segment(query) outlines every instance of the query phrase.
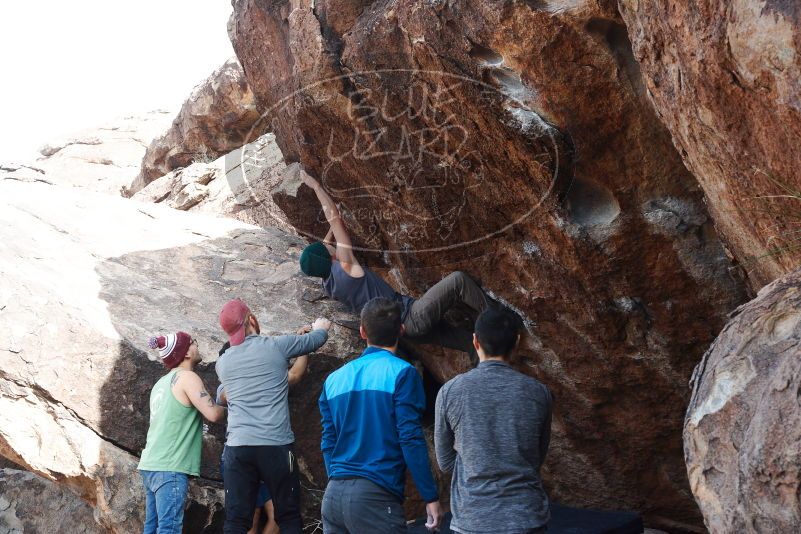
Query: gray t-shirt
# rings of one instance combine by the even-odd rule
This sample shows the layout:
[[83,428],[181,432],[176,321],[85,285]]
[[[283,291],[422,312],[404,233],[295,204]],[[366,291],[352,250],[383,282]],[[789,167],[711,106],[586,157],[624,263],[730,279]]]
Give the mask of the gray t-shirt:
[[449,381],[439,391],[436,402],[435,443],[437,460],[443,471],[453,471],[451,489],[452,531],[464,534],[515,533],[544,526],[549,521],[549,501],[542,484],[540,470],[549,446],[552,406],[552,397],[547,388],[535,379],[520,373],[501,361],[484,361],[476,368]]
[[366,303],[377,297],[383,297],[400,302],[402,309],[402,320],[405,318],[414,300],[412,297],[399,294],[381,278],[375,273],[366,267],[362,266],[365,276],[356,278],[349,275],[342,267],[339,261],[333,261],[329,277],[323,281],[323,288],[328,296],[338,301],[349,305],[355,313],[359,314]]
[[251,335],[246,337],[242,344],[231,347],[216,362],[216,372],[225,391],[228,402],[228,431],[227,446],[287,445],[294,442],[294,436],[290,424],[288,400],[288,359],[315,351],[327,341],[328,333],[324,330],[315,330],[304,335],[265,336]]

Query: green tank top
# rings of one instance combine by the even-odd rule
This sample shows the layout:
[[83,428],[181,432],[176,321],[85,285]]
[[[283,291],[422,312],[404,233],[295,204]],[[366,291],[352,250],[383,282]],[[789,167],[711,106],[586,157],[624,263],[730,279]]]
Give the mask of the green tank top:
[[190,475],[199,476],[202,441],[202,427],[200,413],[192,406],[185,406],[175,398],[171,390],[171,380],[177,371],[173,370],[158,381],[153,388],[150,395],[150,421],[145,448],[142,453],[138,469],[149,471],[164,471],[184,473]]

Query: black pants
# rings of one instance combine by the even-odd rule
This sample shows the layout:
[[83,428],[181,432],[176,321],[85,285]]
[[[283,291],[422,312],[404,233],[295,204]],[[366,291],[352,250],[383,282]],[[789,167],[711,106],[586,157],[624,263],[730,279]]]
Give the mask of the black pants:
[[466,305],[474,313],[473,320],[489,306],[489,299],[475,281],[462,271],[457,271],[450,274],[434,285],[413,303],[404,322],[405,335],[412,343],[435,343],[445,347],[467,352],[475,366],[478,362],[478,357],[472,343],[473,335],[471,331],[452,326],[444,319],[447,311],[459,303]]
[[253,515],[253,504],[256,498],[260,481],[265,481],[273,501],[276,521],[282,534],[302,534],[302,519],[300,511],[300,484],[298,467],[292,444],[281,446],[226,446],[224,454],[225,517],[224,534],[246,534],[252,525]]
[[331,479],[327,485],[322,504],[322,517],[324,534],[406,534],[407,530],[403,507],[399,499],[383,488],[364,478],[352,478],[350,479]]

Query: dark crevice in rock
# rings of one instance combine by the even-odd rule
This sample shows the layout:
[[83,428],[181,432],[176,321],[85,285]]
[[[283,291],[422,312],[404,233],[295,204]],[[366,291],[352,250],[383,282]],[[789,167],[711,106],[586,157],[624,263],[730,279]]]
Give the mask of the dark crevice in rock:
[[223,506],[219,504],[211,507],[206,506],[193,500],[189,502],[185,511],[184,530],[186,532],[202,534],[222,533],[225,515]]
[[43,218],[29,210],[25,209],[19,206],[17,209],[35,219],[43,224],[48,226],[52,229],[57,232],[65,235],[69,235],[69,232],[48,221],[44,220]]
[[582,226],[591,226],[608,224],[615,220],[620,213],[620,206],[617,200],[609,189],[593,181],[580,178],[574,178],[565,199],[565,206],[571,221]]
[[470,57],[478,61],[482,66],[492,66],[496,67],[502,65],[504,61],[503,56],[497,53],[491,49],[471,41],[472,47],[469,53]]
[[14,172],[21,169],[26,169],[34,171],[41,174],[45,174],[45,171],[39,168],[33,166],[22,164],[14,164],[4,163],[0,165],[0,171]]
[[496,87],[505,95],[511,98],[522,99],[526,94],[527,90],[521,79],[520,75],[512,69],[494,67],[486,71],[485,77],[485,81]]
[[3,176],[2,179],[7,180],[23,182],[32,182],[43,183],[49,185],[54,185],[53,183],[47,180],[39,178],[27,179],[29,178],[20,178],[12,176]]
[[537,11],[542,10],[546,10],[549,6],[548,1],[544,0],[524,0],[525,5],[526,5],[532,9]]
[[591,34],[603,39],[608,49],[614,57],[620,71],[624,73],[633,91],[638,95],[644,95],[645,91],[639,64],[634,57],[633,49],[626,26],[619,22],[603,18],[593,17],[586,23],[586,30]]
[[102,141],[92,138],[87,139],[74,140],[67,142],[62,145],[56,146],[46,146],[40,149],[40,153],[42,156],[49,157],[57,153],[67,147],[73,145],[97,145],[102,144]]
[[28,471],[25,467],[15,462],[10,459],[0,456],[0,469],[12,469],[22,471]]
[[47,404],[59,406],[68,412],[78,422],[102,439],[118,448],[135,456],[140,455],[136,452],[118,441],[103,434],[96,429],[77,412],[57,399],[47,390],[36,384],[30,384],[22,380],[13,377],[0,369],[0,379],[10,382],[21,388],[28,390],[35,396],[39,398]]
[[427,367],[423,366],[423,383],[426,400],[426,406],[423,418],[423,423],[426,425],[433,424],[435,416],[435,404],[437,395],[443,384],[441,383]]
[[325,11],[319,10],[315,7],[312,11],[320,26],[320,31],[326,51],[337,61],[333,64],[337,67],[341,67],[341,58],[344,45],[341,37],[331,26],[327,24],[327,17]]

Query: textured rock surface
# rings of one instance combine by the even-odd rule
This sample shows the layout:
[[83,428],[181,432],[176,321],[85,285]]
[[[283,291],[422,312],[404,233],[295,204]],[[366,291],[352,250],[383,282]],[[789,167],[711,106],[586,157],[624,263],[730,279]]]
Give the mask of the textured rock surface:
[[175,118],[169,130],[151,143],[143,159],[140,172],[126,194],[134,194],[152,181],[178,168],[185,167],[196,161],[208,163],[254,140],[266,130],[256,131],[252,128],[259,118],[252,93],[244,77],[241,66],[235,59],[231,59],[196,87]]
[[274,136],[268,133],[251,143],[229,153],[211,163],[196,162],[187,167],[173,171],[155,180],[134,195],[133,199],[145,202],[162,203],[177,209],[195,211],[235,218],[244,222],[261,226],[270,226],[294,233],[281,209],[273,201],[271,191],[281,183],[287,170],[282,154],[275,143]]
[[142,158],[149,143],[169,126],[172,114],[166,110],[127,116],[107,123],[99,127],[88,129],[68,137],[52,141],[40,149],[41,157],[32,162],[14,163],[0,163],[0,179],[48,182],[118,195],[122,187],[128,186],[137,175]]
[[[761,196],[788,194],[783,185],[795,192],[801,188],[798,169],[801,164],[801,153],[797,141],[801,133],[801,14],[797,2],[770,0],[699,1],[665,0],[651,1],[623,0],[619,2],[651,99],[687,165],[703,187],[717,228],[737,257],[751,272],[751,284],[756,288],[797,267],[801,258],[798,245],[798,199],[757,199]],[[778,248],[780,253],[752,261]]]
[[[312,370],[302,392],[293,393],[292,422],[299,435],[298,451],[310,491],[325,478],[319,448],[319,417],[314,403],[325,374],[358,349],[351,316],[329,301],[319,299],[317,288],[297,274],[297,254],[303,242],[274,229],[263,230],[234,220],[214,218],[60,186],[0,180],[0,331],[0,455],[49,479],[64,484],[93,505],[100,524],[120,534],[140,531],[143,511],[141,484],[134,467],[146,437],[149,387],[165,372],[159,363],[149,359],[145,340],[153,333],[184,329],[197,337],[203,357],[212,362],[225,337],[217,323],[217,311],[227,299],[237,296],[248,300],[266,332],[286,332],[311,321],[317,315],[330,315],[338,324],[322,355],[313,356]],[[204,476],[193,487],[187,520],[192,532],[216,532],[220,522],[222,493],[216,483],[222,426],[212,425],[204,440]],[[200,371],[209,387],[216,386],[212,366]]]
[[801,532],[801,407],[799,403],[801,386],[801,271],[796,271],[763,288],[756,299],[739,308],[697,368],[694,377],[694,389],[685,424],[684,439],[687,465],[692,489],[703,513],[706,525],[712,533]]
[[[689,492],[679,439],[691,370],[725,321],[725,314],[744,298],[741,284],[730,279],[729,264],[703,205],[701,193],[648,102],[622,19],[611,2],[413,1],[307,2],[236,0],[229,32],[248,82],[287,161],[300,161],[317,176],[339,204],[365,259],[402,290],[417,295],[449,271],[462,268],[481,281],[486,289],[521,313],[530,331],[521,367],[548,383],[558,398],[552,451],[545,468],[553,497],[571,504],[638,509],[653,523],[672,528],[696,528],[701,518]],[[273,196],[296,228],[319,239],[324,232],[316,201],[308,188],[285,187]],[[444,379],[458,370],[462,362],[453,361],[432,371]]]
[[31,473],[9,469],[0,469],[0,534],[28,534],[66,532],[77,534],[107,534],[109,531],[99,526],[94,520],[92,508],[76,495],[55,483]]

